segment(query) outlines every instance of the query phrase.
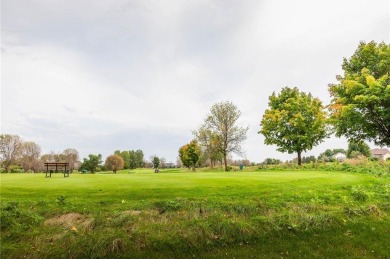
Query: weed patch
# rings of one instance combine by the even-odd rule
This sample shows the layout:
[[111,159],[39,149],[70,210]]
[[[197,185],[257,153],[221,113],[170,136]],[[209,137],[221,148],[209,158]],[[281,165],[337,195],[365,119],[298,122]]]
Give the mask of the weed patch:
[[69,213],[67,214],[61,215],[53,218],[47,219],[44,223],[44,225],[55,227],[60,227],[70,229],[71,231],[78,232],[78,231],[89,232],[93,230],[95,223],[94,219],[77,213]]

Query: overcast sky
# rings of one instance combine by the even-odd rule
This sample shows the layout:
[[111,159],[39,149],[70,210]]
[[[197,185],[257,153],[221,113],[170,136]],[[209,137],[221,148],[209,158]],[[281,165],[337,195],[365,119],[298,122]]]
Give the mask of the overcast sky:
[[[356,49],[360,41],[390,41],[390,0],[294,0],[221,1],[145,0],[93,0],[1,0],[1,133],[18,134],[25,140],[33,141],[41,145],[43,152],[60,152],[67,148],[77,148],[82,158],[91,153],[100,153],[105,157],[117,150],[142,149],[147,159],[154,154],[175,162],[180,147],[193,139],[192,131],[200,126],[214,103],[231,100],[243,112],[239,124],[250,127],[244,146],[248,160],[259,162],[268,157],[290,159],[295,156],[277,152],[275,146],[266,146],[262,135],[258,134],[260,120],[268,104],[268,96],[286,86],[297,87],[318,97],[327,105],[330,100],[326,85],[336,82],[335,76],[342,73],[341,66],[343,57],[350,57]],[[327,148],[347,148],[346,140],[332,137],[306,154],[317,155]]]

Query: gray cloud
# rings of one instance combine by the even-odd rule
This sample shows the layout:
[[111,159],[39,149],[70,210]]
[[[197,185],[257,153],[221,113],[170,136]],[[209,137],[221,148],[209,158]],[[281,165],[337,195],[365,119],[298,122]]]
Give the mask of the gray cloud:
[[[93,1],[3,0],[1,9],[2,37],[2,61],[1,132],[18,134],[41,144],[45,151],[77,147],[84,157],[90,153],[101,153],[105,156],[117,149],[143,149],[147,155],[156,154],[174,161],[179,147],[192,139],[191,130],[199,127],[213,103],[231,99],[242,111],[242,124],[251,126],[245,146],[249,160],[260,161],[270,156],[286,159],[293,156],[278,153],[275,147],[263,145],[263,137],[257,134],[261,117],[267,106],[269,95],[285,86],[296,86],[321,98],[325,104],[329,102],[327,84],[335,81],[335,76],[341,73],[342,58],[352,54],[361,40],[389,41],[389,4],[387,0],[327,1],[201,1]],[[331,138],[310,152],[316,154],[329,147],[345,147],[346,141]]]

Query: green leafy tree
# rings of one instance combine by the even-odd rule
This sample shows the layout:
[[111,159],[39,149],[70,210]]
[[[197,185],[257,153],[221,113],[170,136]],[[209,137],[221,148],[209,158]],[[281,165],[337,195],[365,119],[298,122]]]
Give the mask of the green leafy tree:
[[202,150],[201,158],[203,161],[210,160],[210,167],[214,167],[217,161],[222,161],[223,157],[222,150],[222,142],[220,136],[211,130],[209,129],[204,125],[202,125],[197,131],[193,131],[193,133],[196,139]]
[[127,151],[123,151],[117,150],[113,153],[116,155],[121,156],[124,161],[124,169],[128,169],[130,168],[129,164],[130,158],[129,152]]
[[179,156],[181,160],[183,165],[188,168],[192,168],[193,171],[195,171],[196,166],[201,156],[201,149],[196,140],[192,140],[190,143],[183,146],[179,149]]
[[117,150],[113,153],[122,157],[124,161],[124,168],[127,169],[133,169],[137,168],[144,167],[144,155],[142,150],[136,150],[123,151]]
[[123,169],[124,167],[124,161],[122,157],[118,155],[114,154],[114,155],[109,156],[106,158],[105,165],[107,169],[112,171],[116,174],[117,171]]
[[344,72],[344,76],[337,76],[338,84],[330,84],[329,91],[333,99],[330,104],[331,120],[336,132],[336,136],[344,135],[350,140],[358,141],[367,140],[374,141],[378,146],[390,145],[390,45],[383,43],[378,44],[373,41],[368,43],[361,42],[355,52],[350,59],[344,58],[342,66]]
[[139,168],[140,168],[144,167],[144,154],[142,150],[136,150],[134,155],[136,163],[136,167]]
[[292,153],[296,152],[298,155],[298,163],[300,166],[302,161],[301,157],[301,153],[311,149],[316,145],[322,142],[327,135],[326,120],[326,113],[319,98],[315,98],[309,93],[300,92],[297,88],[284,87],[279,95],[273,93],[269,98],[269,109],[266,110],[261,121],[261,129],[259,133],[263,134],[265,138],[265,144],[270,145],[274,144],[278,146],[278,151]]
[[266,158],[262,163],[262,164],[269,165],[274,165],[281,164],[282,162],[281,160],[273,158]]
[[362,155],[366,157],[370,157],[371,155],[370,147],[365,143],[361,141],[349,141],[349,143],[347,153],[346,153],[348,158],[355,158],[360,155]]
[[315,156],[311,155],[312,156],[303,157],[302,159],[302,163],[307,164],[313,162],[313,163],[317,161],[316,160]]
[[335,160],[334,155],[338,153],[341,153],[346,154],[346,151],[343,149],[336,149],[330,150],[332,149],[327,149],[322,153],[318,156],[319,161],[320,160],[322,160],[326,162],[334,162]]
[[246,139],[246,134],[249,128],[247,126],[246,128],[238,127],[237,124],[238,120],[241,115],[241,113],[238,109],[233,103],[228,101],[215,104],[211,107],[210,113],[207,117],[205,121],[205,127],[214,133],[219,146],[220,144],[220,151],[224,159],[225,171],[228,171],[227,160],[227,156],[233,153],[239,155],[243,155],[243,151],[241,145]]
[[80,168],[83,170],[86,170],[92,172],[92,173],[96,171],[97,167],[101,165],[102,163],[102,156],[101,154],[95,155],[93,154],[89,154],[88,158],[84,158],[83,161],[83,162]]
[[154,169],[158,169],[160,164],[160,160],[155,154],[152,158],[152,162],[153,166]]

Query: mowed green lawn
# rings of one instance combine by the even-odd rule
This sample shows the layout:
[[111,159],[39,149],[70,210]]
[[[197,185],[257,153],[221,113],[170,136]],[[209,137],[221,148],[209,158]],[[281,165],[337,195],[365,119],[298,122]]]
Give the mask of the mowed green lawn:
[[390,178],[363,174],[328,172],[189,172],[185,170],[164,170],[158,174],[145,170],[135,170],[130,173],[126,170],[118,173],[82,174],[72,174],[68,179],[57,173],[46,179],[43,174],[1,174],[1,258],[25,257],[30,258],[89,258],[93,257],[130,258],[221,258],[278,258],[351,257],[384,258],[390,257]]

